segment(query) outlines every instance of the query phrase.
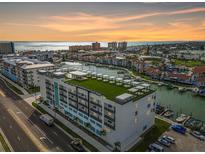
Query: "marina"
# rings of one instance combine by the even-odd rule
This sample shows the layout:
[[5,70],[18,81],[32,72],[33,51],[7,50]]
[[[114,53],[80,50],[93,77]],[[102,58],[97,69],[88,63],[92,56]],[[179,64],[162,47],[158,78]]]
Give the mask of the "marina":
[[[163,82],[158,84],[152,83],[150,84],[152,89],[156,89],[156,113],[175,122],[182,124],[189,128],[193,129],[193,128],[201,131],[205,133],[205,128],[204,124],[205,118],[203,111],[205,107],[205,97],[200,96],[193,92],[190,87],[186,88],[170,84],[164,83]],[[116,85],[123,85],[127,88],[133,85],[139,89],[147,86],[144,84],[140,84],[140,82],[129,77],[125,70],[115,68],[110,66],[110,67],[99,65],[83,63],[76,63],[76,66],[63,65],[61,69],[69,69],[86,72],[92,76],[92,78],[96,78],[97,80],[101,80],[105,82],[113,83],[116,82]],[[136,91],[136,89],[130,88],[129,91]],[[141,92],[136,92],[139,93]]]
[[[156,88],[156,103],[162,106],[167,109],[171,110],[175,113],[174,114],[171,119],[175,119],[178,117],[182,114],[188,115],[193,117],[202,121],[205,121],[205,116],[204,112],[205,104],[205,97],[200,96],[195,94],[190,88],[177,88],[170,84],[159,83],[161,84],[151,84],[152,88]],[[103,78],[103,75],[108,75],[114,77],[116,77],[116,80],[119,85],[123,82],[129,82],[129,80],[127,80],[123,81],[124,75],[125,74],[129,74],[124,71],[125,70],[99,65],[97,66],[93,64],[81,63],[83,65],[81,65],[75,68],[77,69],[86,70],[91,72],[95,72],[98,78],[101,79]],[[132,83],[138,86],[138,81],[136,81]]]

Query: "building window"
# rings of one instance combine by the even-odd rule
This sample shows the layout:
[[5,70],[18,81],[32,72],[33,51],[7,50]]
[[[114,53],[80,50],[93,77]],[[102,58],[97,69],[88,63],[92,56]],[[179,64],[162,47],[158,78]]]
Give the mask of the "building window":
[[83,114],[81,113],[79,113],[79,116],[83,117]]
[[101,128],[102,128],[102,125],[98,123],[96,123],[97,126]]
[[110,116],[112,116],[112,113],[110,112],[106,113]]
[[151,104],[149,104],[148,103],[147,108],[150,108]]
[[90,120],[91,123],[95,124],[95,121],[91,119]]
[[84,117],[87,121],[88,120],[88,116],[84,115]]
[[79,119],[79,121],[82,125],[83,123],[83,121]]
[[95,128],[91,126],[92,127],[90,127],[93,132],[95,132]]
[[144,125],[143,130],[143,131],[147,129],[147,125]]
[[108,120],[106,121],[111,124],[112,124],[112,121]]
[[101,134],[100,131],[96,129],[96,132],[99,136]]

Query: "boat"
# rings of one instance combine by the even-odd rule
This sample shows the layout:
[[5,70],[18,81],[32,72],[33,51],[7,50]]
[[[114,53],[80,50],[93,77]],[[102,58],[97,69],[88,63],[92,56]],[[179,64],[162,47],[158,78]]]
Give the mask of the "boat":
[[168,84],[167,87],[169,89],[173,89],[175,87],[171,84]]
[[169,118],[173,116],[174,114],[175,113],[171,110],[167,110],[163,115],[165,117]]
[[176,117],[176,121],[179,123],[180,123],[184,122],[187,118],[188,117],[184,114],[181,114],[177,119]]
[[179,92],[185,92],[186,90],[186,88],[180,87],[178,88]]
[[158,83],[158,86],[162,86],[162,83]]
[[160,113],[164,112],[165,108],[162,106],[158,104],[157,103],[155,113],[158,114],[162,114]]
[[193,88],[192,91],[194,93],[198,93],[199,92],[199,88],[195,87],[197,88]]

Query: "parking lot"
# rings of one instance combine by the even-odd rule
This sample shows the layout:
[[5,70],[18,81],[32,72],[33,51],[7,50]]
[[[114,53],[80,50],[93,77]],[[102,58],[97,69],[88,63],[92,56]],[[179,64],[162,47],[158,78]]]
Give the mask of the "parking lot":
[[162,134],[164,135],[168,135],[174,138],[175,138],[175,144],[173,144],[169,147],[168,148],[164,146],[163,146],[165,151],[168,152],[204,152],[205,150],[205,141],[201,141],[193,136],[191,135],[187,132],[186,135],[183,135],[174,131],[170,129],[171,130],[169,130]]

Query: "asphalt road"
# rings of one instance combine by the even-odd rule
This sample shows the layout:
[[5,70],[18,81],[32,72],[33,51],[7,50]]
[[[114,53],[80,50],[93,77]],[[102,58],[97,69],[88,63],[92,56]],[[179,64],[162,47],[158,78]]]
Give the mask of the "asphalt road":
[[12,146],[14,150],[14,151],[21,152],[35,152],[39,151],[37,147],[35,146],[31,140],[25,133],[17,123],[8,112],[6,108],[2,105],[2,99],[0,96],[0,125],[4,133]]
[[[40,113],[31,107],[28,103],[23,100],[6,86],[2,80],[0,80],[0,124],[11,145],[15,151],[73,151],[75,150],[70,146],[71,139],[63,132],[58,128],[54,126],[50,127],[46,125],[39,119]],[[46,150],[41,149],[42,146]]]

